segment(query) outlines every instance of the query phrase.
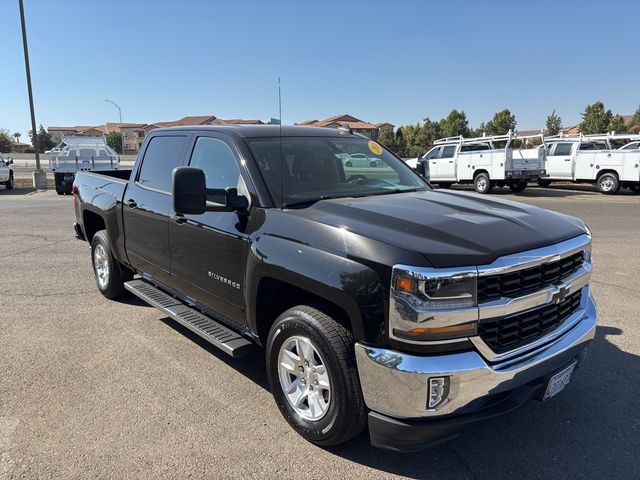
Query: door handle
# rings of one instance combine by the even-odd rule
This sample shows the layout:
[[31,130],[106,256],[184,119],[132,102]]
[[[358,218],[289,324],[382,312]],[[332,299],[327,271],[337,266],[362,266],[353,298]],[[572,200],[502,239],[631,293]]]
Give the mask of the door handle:
[[572,161],[570,160],[572,159],[566,159],[563,161],[568,162]]
[[132,199],[128,199],[126,203],[127,203],[127,206],[131,208],[135,208],[137,207],[137,203]]
[[450,160],[449,163],[454,163],[454,161],[452,160]]
[[187,218],[180,214],[173,214],[172,213],[171,218],[175,223],[179,224],[183,224],[187,222]]

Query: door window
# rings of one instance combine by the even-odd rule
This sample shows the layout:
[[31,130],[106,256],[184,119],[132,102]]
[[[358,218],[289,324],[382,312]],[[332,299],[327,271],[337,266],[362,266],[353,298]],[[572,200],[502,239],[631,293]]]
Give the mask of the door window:
[[570,155],[571,153],[573,143],[557,143],[554,150],[553,155],[557,156],[564,155]]
[[441,147],[437,147],[439,148],[435,148],[428,152],[425,159],[427,160],[434,159],[438,158],[441,150]]
[[171,192],[172,176],[173,169],[182,163],[182,157],[186,142],[187,136],[155,136],[150,142],[146,149],[141,169],[137,181],[145,187],[156,189],[167,193]]
[[238,189],[238,194],[243,195],[247,194],[234,153],[224,141],[210,137],[201,137],[197,139],[191,158],[190,166],[202,169],[205,175],[207,189],[224,189],[230,187]]
[[445,146],[443,149],[442,153],[441,158],[453,158],[453,157],[455,153],[456,147],[455,145],[451,145],[449,146]]

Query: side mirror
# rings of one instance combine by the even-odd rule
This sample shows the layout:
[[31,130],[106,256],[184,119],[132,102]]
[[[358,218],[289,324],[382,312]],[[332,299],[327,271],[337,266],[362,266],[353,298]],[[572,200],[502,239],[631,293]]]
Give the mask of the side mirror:
[[[178,214],[200,215],[208,211],[222,212],[245,211],[249,205],[246,197],[237,195],[237,188],[215,189],[207,189],[205,174],[201,169],[192,167],[178,167],[173,170],[173,183],[172,187],[173,199],[173,209]],[[207,202],[207,197],[215,197],[219,202]]]
[[13,163],[13,157],[8,157],[6,163],[6,165],[12,165]]

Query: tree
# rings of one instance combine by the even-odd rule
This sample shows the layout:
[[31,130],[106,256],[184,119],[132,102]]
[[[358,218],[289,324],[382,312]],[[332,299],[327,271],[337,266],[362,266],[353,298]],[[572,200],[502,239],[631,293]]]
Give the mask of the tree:
[[546,124],[546,129],[545,134],[550,136],[554,135],[558,135],[562,127],[562,121],[560,116],[556,114],[554,109],[553,112],[547,117]]
[[581,115],[583,120],[579,125],[579,131],[584,134],[598,134],[607,132],[613,116],[611,110],[606,110],[603,102],[598,101],[593,104],[587,105],[584,112]]
[[118,153],[122,154],[122,137],[120,133],[115,131],[107,134],[106,139],[108,146],[115,150]]
[[489,135],[504,135],[510,130],[515,131],[517,124],[515,116],[507,109],[497,112],[491,120],[486,125],[486,133]]
[[464,111],[460,111],[453,109],[446,118],[441,119],[439,123],[440,133],[443,137],[451,137],[461,135],[467,138],[470,134],[469,123]]
[[[42,153],[55,147],[55,144],[52,139],[50,134],[44,128],[42,124],[41,124],[38,130],[37,135],[39,152]],[[32,145],[35,147],[33,131],[29,130],[29,135]]]
[[14,132],[12,136],[15,138],[15,142],[18,143],[21,136],[21,133],[19,132]]
[[11,134],[9,130],[4,129],[0,129],[0,153],[8,153],[12,151],[13,142]]
[[627,133],[627,126],[624,119],[621,115],[617,114],[612,117],[608,127],[608,131],[619,133]]

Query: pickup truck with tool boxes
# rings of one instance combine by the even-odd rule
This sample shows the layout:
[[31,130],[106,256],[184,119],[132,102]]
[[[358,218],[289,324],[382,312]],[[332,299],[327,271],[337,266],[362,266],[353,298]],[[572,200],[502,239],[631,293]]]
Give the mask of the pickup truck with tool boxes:
[[[448,190],[435,190],[399,158],[374,141],[345,129],[279,126],[204,126],[155,129],[147,136],[131,171],[77,172],[74,187],[75,236],[89,242],[97,289],[109,299],[131,292],[234,358],[263,347],[271,392],[284,418],[303,438],[322,446],[336,445],[355,437],[368,426],[373,446],[400,451],[417,450],[454,437],[470,425],[512,410],[531,399],[547,400],[564,389],[583,360],[596,328],[596,309],[589,286],[591,270],[591,233],[580,219],[527,205]],[[377,159],[377,164],[348,174],[343,162],[345,152]]]

